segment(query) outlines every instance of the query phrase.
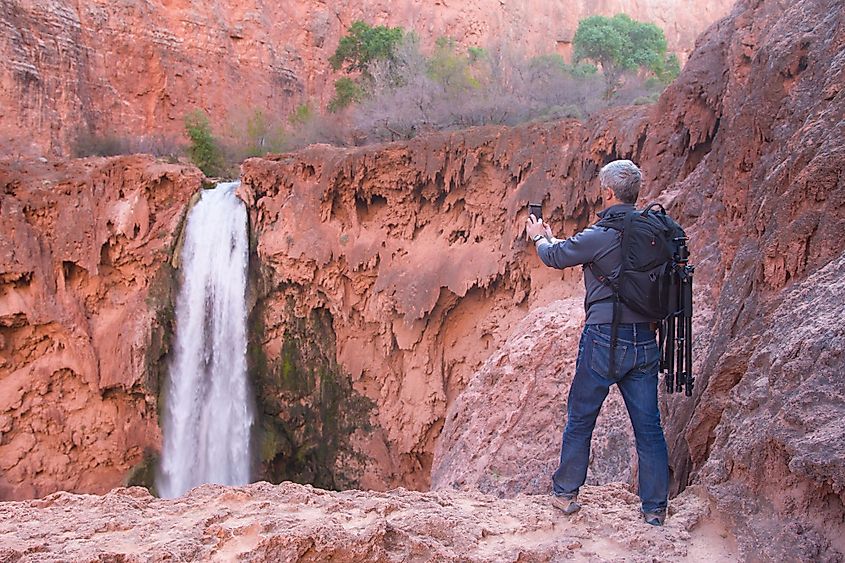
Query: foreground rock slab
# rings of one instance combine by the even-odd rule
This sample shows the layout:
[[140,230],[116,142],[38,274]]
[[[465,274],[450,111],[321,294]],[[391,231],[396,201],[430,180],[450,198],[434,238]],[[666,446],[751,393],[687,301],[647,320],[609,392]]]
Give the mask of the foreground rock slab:
[[59,492],[38,500],[0,503],[0,561],[159,561],[170,560],[323,561],[633,561],[734,560],[728,535],[722,536],[704,501],[690,491],[672,503],[672,514],[665,527],[653,528],[640,521],[637,499],[623,483],[587,488],[582,492],[583,510],[568,519],[549,505],[549,496],[521,496],[505,500],[475,492],[415,492],[399,489],[385,493],[359,491],[331,492],[291,483],[273,485],[262,482],[243,487],[200,486],[178,500],[154,499],[143,487],[119,488],[103,496]]

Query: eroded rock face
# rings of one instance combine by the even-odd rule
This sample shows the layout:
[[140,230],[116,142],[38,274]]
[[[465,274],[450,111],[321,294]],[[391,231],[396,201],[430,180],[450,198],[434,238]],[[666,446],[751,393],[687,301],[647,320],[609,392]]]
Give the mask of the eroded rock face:
[[731,16],[702,37],[681,78],[664,93],[649,126],[643,157],[652,197],[659,194],[688,227],[698,268],[697,369],[699,376],[695,402],[677,402],[669,410],[672,464],[681,481],[704,482],[720,507],[732,516],[746,555],[774,559],[840,560],[844,555],[842,519],[845,503],[841,413],[845,407],[841,321],[837,321],[845,296],[840,279],[845,245],[845,28],[842,2],[817,0],[785,3],[748,1],[738,3]]
[[181,139],[184,114],[198,107],[213,115],[219,135],[232,136],[257,109],[284,121],[296,106],[306,101],[323,108],[332,96],[335,77],[327,61],[344,32],[355,19],[415,29],[428,43],[445,34],[468,46],[503,40],[529,53],[569,52],[578,19],[594,13],[611,14],[622,12],[663,26],[672,51],[689,54],[699,33],[729,10],[732,0],[697,1],[653,0],[554,1],[550,2],[481,0],[456,3],[437,2],[421,8],[417,2],[376,0],[331,2],[287,2],[283,7],[256,0],[114,2],[110,0],[38,0],[6,0],[0,7],[0,148],[26,156],[54,153],[67,155],[72,141],[82,134],[113,135],[130,139],[147,138],[145,146],[163,145],[156,135]]
[[[515,426],[509,443],[495,436],[510,420],[538,430],[545,421],[518,418],[531,400],[547,405],[549,389],[523,398],[510,366],[497,366],[493,355],[519,343],[520,331],[532,332],[530,321],[514,330],[531,309],[577,294],[580,272],[557,274],[538,268],[519,241],[517,209],[527,200],[545,198],[552,223],[566,235],[587,223],[596,195],[593,177],[601,162],[626,156],[642,163],[648,182],[642,200],[660,199],[688,229],[696,264],[696,396],[666,398],[664,412],[676,490],[693,481],[704,484],[719,507],[730,514],[746,556],[763,552],[770,558],[839,557],[843,499],[840,425],[834,422],[843,402],[839,329],[830,326],[844,297],[835,281],[845,247],[843,201],[843,13],[837,1],[740,2],[731,16],[704,35],[683,74],[652,109],[616,109],[585,125],[526,126],[501,135],[490,158],[475,131],[380,148],[344,151],[320,148],[271,164],[255,161],[244,168],[255,191],[258,222],[266,225],[258,253],[301,304],[329,308],[338,328],[338,358],[359,389],[370,388],[388,450],[421,459],[434,450],[434,481],[509,494],[537,482],[537,445],[526,446],[522,465],[515,444],[531,433]],[[452,263],[484,289],[484,300],[473,306],[472,281],[453,276]],[[461,241],[491,241],[501,246],[486,244],[478,256],[460,248]],[[430,205],[441,226],[434,237],[422,211]],[[369,382],[369,367],[388,375],[387,384]],[[554,148],[530,139],[545,127]],[[428,464],[405,465],[408,476],[424,472]],[[394,320],[425,321],[415,332]],[[492,216],[504,237],[485,232]],[[430,338],[439,327],[460,336]],[[450,216],[461,199],[468,215]],[[492,185],[503,198],[499,204],[484,187]],[[433,142],[449,148],[432,157]],[[496,272],[486,263],[504,265],[506,276]],[[770,528],[790,522],[774,539]],[[489,350],[477,354],[478,343],[490,342]],[[447,319],[464,303],[465,313]],[[497,376],[501,386],[484,385]]]
[[[742,557],[780,560],[841,558],[843,499],[842,374],[845,226],[843,11],[835,0],[745,1],[703,37],[683,74],[654,107],[615,109],[586,124],[566,122],[437,134],[405,143],[355,149],[315,146],[299,153],[245,163],[243,197],[250,203],[258,274],[252,287],[255,359],[268,382],[282,381],[305,365],[318,365],[345,379],[366,406],[341,454],[329,461],[335,482],[373,488],[434,486],[479,488],[501,495],[540,490],[557,458],[566,377],[570,377],[578,322],[572,312],[580,295],[580,271],[556,272],[543,268],[521,236],[526,201],[541,200],[557,233],[567,236],[588,223],[597,204],[596,170],[607,160],[628,156],[642,164],[648,181],[643,200],[659,198],[689,230],[696,269],[696,397],[666,399],[664,413],[676,488],[695,482],[737,531]],[[28,291],[52,304],[75,283],[89,296],[87,278],[104,275],[99,251],[78,257],[64,250],[78,240],[70,233],[52,241],[30,224],[52,234],[57,206],[31,205],[28,220],[5,216],[22,196],[6,181],[1,213],[22,242],[6,246],[3,284],[2,349],[24,350],[19,368],[50,347],[50,382],[82,370],[64,357],[73,338],[41,340],[30,332],[99,325],[69,306],[39,322]],[[304,389],[270,385],[267,401],[325,412],[324,374],[317,371]],[[305,456],[327,426],[302,431],[295,414],[280,407],[264,413],[292,431],[293,446]],[[1,453],[11,459],[37,447],[29,426],[4,431]],[[100,379],[121,390],[118,376],[100,375],[93,351],[73,355],[104,401],[123,395],[98,392]],[[597,480],[630,478],[629,442],[615,464],[592,466]],[[144,213],[123,202],[125,194],[110,204],[129,209],[119,231],[146,239]],[[43,474],[41,457],[26,457],[11,466],[22,483]],[[27,386],[6,410],[45,415]],[[555,323],[554,341],[526,342],[546,323]],[[604,523],[616,505],[596,499]],[[269,444],[268,461],[292,454]],[[34,530],[17,550],[40,540]],[[356,502],[368,503],[363,493],[345,493]],[[26,272],[47,271],[41,284]],[[461,493],[440,492],[438,498],[463,498]],[[70,486],[88,482],[69,473]],[[595,452],[601,463],[608,463],[607,452]],[[42,492],[17,488],[16,496]],[[290,546],[279,538],[266,544]],[[318,338],[329,326],[332,338]]]
[[736,553],[726,532],[717,525],[697,526],[708,514],[707,502],[689,493],[676,504],[676,511],[666,527],[657,529],[639,521],[637,498],[623,487],[587,488],[582,495],[587,502],[579,514],[566,519],[542,497],[523,496],[505,500],[475,492],[413,492],[400,489],[386,493],[356,491],[330,492],[290,483],[277,486],[259,483],[243,487],[204,485],[175,500],[155,499],[143,488],[116,489],[104,496],[57,493],[40,500],[0,504],[0,559],[9,560],[32,557],[80,561],[214,560],[289,561],[399,562],[412,560],[461,562],[586,560],[593,561],[618,561],[621,556],[632,561],[734,560]]
[[[499,349],[528,311],[557,299],[582,295],[580,271],[559,272],[542,267],[523,235],[526,201],[546,201],[550,219],[570,233],[587,224],[599,192],[594,173],[618,146],[636,150],[641,128],[632,125],[630,135],[609,141],[600,130],[589,134],[576,120],[509,129],[492,127],[432,135],[409,142],[355,149],[318,146],[271,160],[252,159],[243,165],[243,197],[251,203],[257,241],[256,260],[261,270],[254,326],[264,333],[255,335],[265,356],[257,371],[276,378],[286,370],[285,349],[289,328],[318,309],[331,315],[338,366],[355,391],[375,405],[366,418],[373,427],[352,437],[352,448],[367,460],[354,481],[368,489],[395,486],[428,488],[433,455],[447,409],[486,360]],[[611,123],[641,122],[642,112],[609,119]],[[618,471],[623,478],[630,472],[627,462]]]
[[0,500],[40,496],[61,489],[102,493],[125,482],[128,472],[160,447],[156,396],[168,340],[173,330],[170,293],[175,275],[169,262],[191,194],[199,188],[201,175],[195,168],[157,163],[148,156],[80,160],[56,165],[0,163],[0,440]]

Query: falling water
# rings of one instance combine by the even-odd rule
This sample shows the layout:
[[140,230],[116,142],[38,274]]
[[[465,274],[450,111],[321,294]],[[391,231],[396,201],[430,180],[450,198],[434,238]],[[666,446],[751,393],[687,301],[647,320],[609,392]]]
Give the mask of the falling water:
[[234,194],[239,182],[220,183],[214,190],[203,190],[201,198],[189,213],[182,255],[182,284],[177,300],[174,356],[169,368],[169,382],[163,407],[164,444],[157,482],[158,494],[167,498],[179,496],[198,484],[211,482],[232,485],[247,484],[250,478],[250,434],[253,418],[246,373],[246,311],[245,296],[248,254],[246,207]]

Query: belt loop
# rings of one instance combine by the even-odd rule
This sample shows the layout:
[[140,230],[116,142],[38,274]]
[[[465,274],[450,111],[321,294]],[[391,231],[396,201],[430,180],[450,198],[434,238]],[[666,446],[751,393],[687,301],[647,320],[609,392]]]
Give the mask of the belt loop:
[[633,339],[635,346],[638,342],[637,333],[637,323],[633,323]]

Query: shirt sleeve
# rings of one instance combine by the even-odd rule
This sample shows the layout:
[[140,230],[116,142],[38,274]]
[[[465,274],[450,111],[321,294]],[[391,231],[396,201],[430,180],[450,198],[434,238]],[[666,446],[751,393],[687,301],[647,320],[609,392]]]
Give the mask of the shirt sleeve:
[[592,262],[598,254],[607,244],[603,230],[590,227],[565,240],[555,239],[551,242],[542,238],[536,245],[538,255],[543,263],[550,267],[561,269]]

